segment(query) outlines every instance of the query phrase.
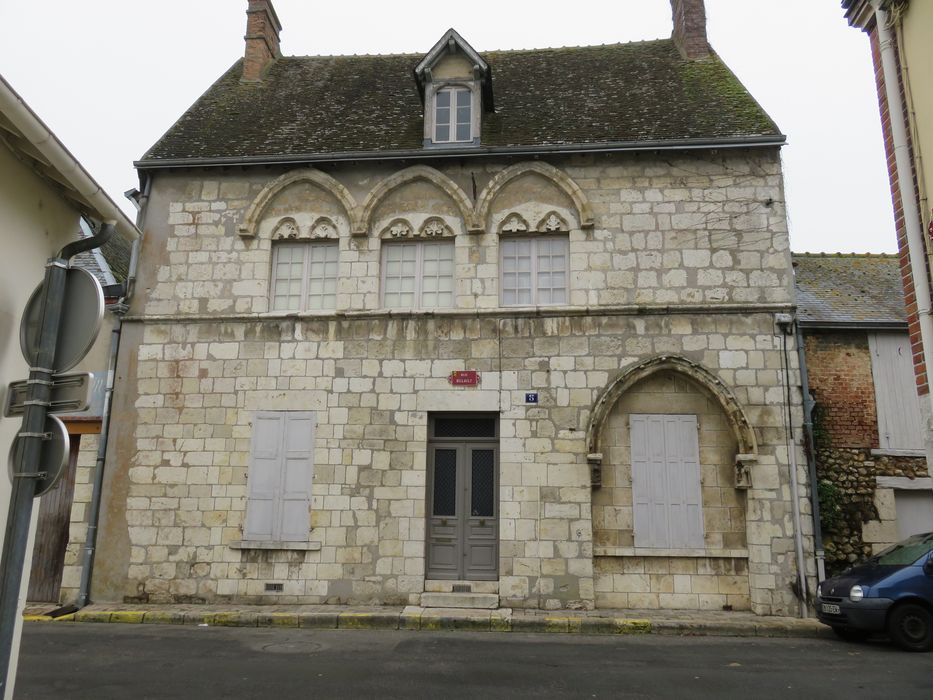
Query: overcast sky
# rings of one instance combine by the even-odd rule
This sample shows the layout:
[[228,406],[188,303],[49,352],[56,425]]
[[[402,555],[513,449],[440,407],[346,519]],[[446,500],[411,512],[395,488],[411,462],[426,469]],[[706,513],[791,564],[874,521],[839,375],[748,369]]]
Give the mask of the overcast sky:
[[[0,72],[117,202],[130,210],[121,193],[139,184],[132,165],[210,84],[242,54],[247,0],[0,0]],[[789,137],[783,152],[793,251],[894,252],[896,244],[867,35],[847,26],[837,0],[706,0],[711,44]],[[671,29],[669,0],[508,0],[474,0],[468,3],[429,3],[404,0],[322,2],[318,0],[274,0],[283,27],[282,48],[285,55],[426,52],[447,28],[454,26],[478,51],[612,43],[669,37]]]

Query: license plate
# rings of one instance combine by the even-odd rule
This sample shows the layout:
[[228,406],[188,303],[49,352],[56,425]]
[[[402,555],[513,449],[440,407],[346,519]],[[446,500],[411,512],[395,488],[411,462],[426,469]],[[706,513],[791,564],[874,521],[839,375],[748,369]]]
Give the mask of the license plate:
[[840,606],[835,604],[828,604],[824,603],[820,605],[823,613],[831,614],[835,614],[837,615],[841,613]]

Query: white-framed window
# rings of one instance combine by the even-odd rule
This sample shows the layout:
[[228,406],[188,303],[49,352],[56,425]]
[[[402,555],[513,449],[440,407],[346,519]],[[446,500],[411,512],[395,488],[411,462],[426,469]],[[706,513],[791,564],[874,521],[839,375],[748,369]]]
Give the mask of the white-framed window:
[[382,274],[383,306],[387,308],[448,308],[453,306],[454,284],[454,241],[420,241],[388,242],[383,245]]
[[467,142],[472,141],[472,103],[473,99],[472,90],[466,87],[444,87],[434,94],[434,133],[433,142],[438,143]]
[[568,296],[568,238],[564,236],[539,236],[532,238],[504,238],[500,240],[501,260],[501,297],[503,305],[535,305],[566,304]]
[[271,288],[271,311],[311,311],[336,309],[339,248],[336,241],[316,241],[312,242],[274,242]]
[[251,449],[247,480],[248,492],[244,533],[244,539],[250,541],[307,542],[310,525],[310,504],[313,469],[315,414],[311,412],[281,411],[261,411],[254,415],[252,424]]
[[700,477],[697,419],[696,415],[632,414],[630,420],[633,513],[634,517],[634,543],[636,547],[671,549],[695,549],[704,547],[704,529]]

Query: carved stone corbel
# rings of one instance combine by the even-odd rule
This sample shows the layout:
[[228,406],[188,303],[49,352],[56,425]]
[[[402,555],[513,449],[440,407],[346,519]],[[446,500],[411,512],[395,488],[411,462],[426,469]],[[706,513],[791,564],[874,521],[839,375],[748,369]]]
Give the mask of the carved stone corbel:
[[754,454],[748,454],[738,453],[735,458],[735,488],[745,490],[751,488],[751,474],[750,469],[751,465],[757,462],[758,457]]

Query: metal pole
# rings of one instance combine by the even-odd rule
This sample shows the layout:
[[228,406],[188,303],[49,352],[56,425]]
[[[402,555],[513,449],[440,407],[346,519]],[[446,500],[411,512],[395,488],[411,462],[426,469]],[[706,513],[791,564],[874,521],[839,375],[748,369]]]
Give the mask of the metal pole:
[[20,447],[15,462],[13,483],[0,566],[0,666],[2,673],[0,680],[0,697],[4,694],[15,670],[9,668],[25,559],[32,512],[43,444],[53,369],[67,276],[67,260],[53,257],[47,262],[42,297],[42,315],[38,348],[29,371],[28,395],[19,442]]

